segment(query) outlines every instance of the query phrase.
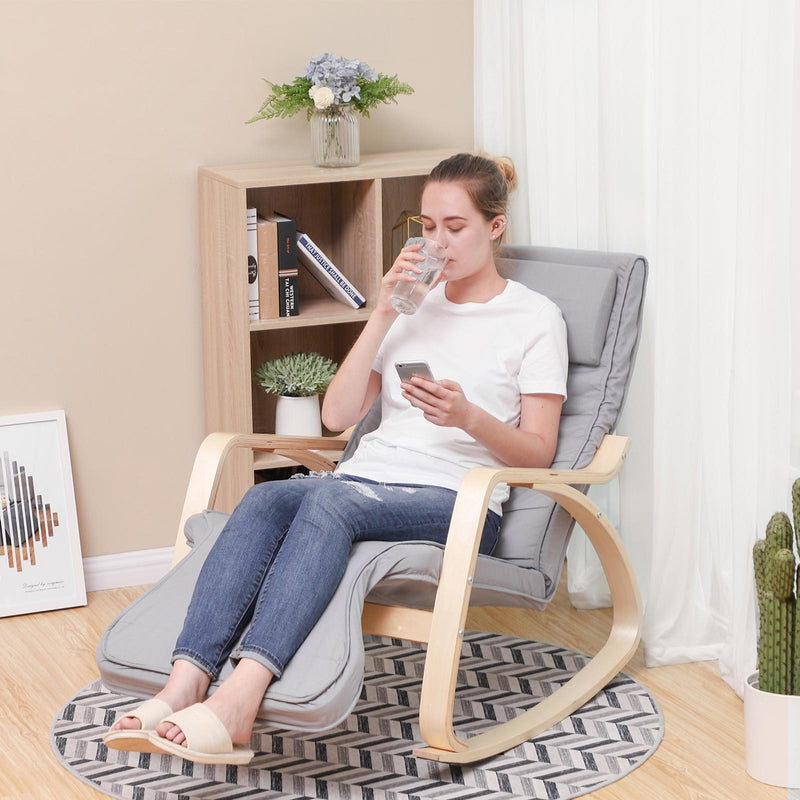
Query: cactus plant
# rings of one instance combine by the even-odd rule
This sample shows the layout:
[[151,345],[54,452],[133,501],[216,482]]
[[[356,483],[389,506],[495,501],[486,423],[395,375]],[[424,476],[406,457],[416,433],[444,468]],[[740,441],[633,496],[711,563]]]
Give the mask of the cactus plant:
[[800,554],[800,478],[794,482],[792,489],[792,503],[795,535],[797,540],[798,551]]
[[[793,545],[792,522],[786,513],[778,512],[771,517],[766,530],[766,538],[756,542],[753,549],[753,560],[759,609],[759,639],[758,644],[759,688],[772,693],[800,695],[800,647],[796,644],[800,639],[800,615],[796,611],[797,599],[800,595],[800,567],[796,567]],[[796,479],[792,488],[794,530],[797,540],[798,553],[800,553],[800,479]]]

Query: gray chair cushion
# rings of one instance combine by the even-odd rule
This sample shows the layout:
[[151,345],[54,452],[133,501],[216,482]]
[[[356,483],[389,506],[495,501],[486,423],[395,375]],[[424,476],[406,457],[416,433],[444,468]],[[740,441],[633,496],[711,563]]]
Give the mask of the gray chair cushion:
[[[362,542],[354,545],[344,577],[320,620],[288,664],[281,678],[270,685],[258,715],[274,724],[298,730],[324,730],[337,724],[349,714],[359,697],[364,668],[364,648],[361,630],[361,614],[365,600],[423,608],[432,608],[441,567],[443,547],[433,543],[415,542],[398,543]],[[140,697],[150,697],[163,687],[171,668],[171,653],[182,626],[193,589],[203,563],[227,519],[227,515],[208,510],[187,520],[187,538],[194,543],[191,551],[168,575],[138,598],[113,621],[99,641],[96,656],[103,683],[114,691]],[[545,607],[534,599],[543,597],[544,579],[534,570],[523,570],[493,558],[481,557],[475,576],[473,594],[476,604]],[[233,670],[229,661],[211,688],[212,692]]]
[[[633,255],[525,247],[504,250],[506,274],[553,298],[562,306],[570,340],[569,397],[563,409],[555,466],[563,469],[583,467],[590,461],[604,434],[613,431],[624,402],[636,352],[647,271],[646,260]],[[354,546],[345,576],[322,618],[287,666],[281,679],[271,683],[259,714],[275,724],[305,730],[321,730],[336,724],[348,714],[359,695],[365,661],[360,623],[363,601],[432,608],[441,565],[443,547],[423,542],[363,542]],[[217,512],[205,512],[188,520],[186,537],[195,543],[192,551],[168,575],[122,612],[106,631],[98,644],[97,659],[103,681],[112,689],[143,697],[154,694],[165,682],[170,670],[170,658],[199,570],[226,518]],[[516,486],[505,505],[499,542],[491,557],[479,556],[471,598],[474,604],[545,608],[555,592],[573,522],[567,513],[539,493]],[[377,403],[357,428],[342,458],[346,459],[362,435],[378,425],[381,407]],[[230,673],[228,664],[219,679]]]
[[606,339],[609,319],[616,290],[616,277],[614,269],[600,269],[578,265],[505,258],[499,260],[499,268],[502,273],[546,296],[560,307],[568,332],[569,363],[591,366],[599,365]]
[[[647,274],[647,263],[644,258],[630,254],[532,247],[505,248],[507,275],[543,293],[550,291],[542,281],[544,273],[525,268],[525,261],[538,261],[557,266],[565,275],[578,268],[613,276],[614,294],[609,312],[601,355],[597,364],[578,363],[572,355],[568,379],[568,397],[562,409],[557,450],[553,466],[558,469],[580,469],[590,462],[604,435],[614,431],[625,400],[638,346]],[[518,565],[537,569],[546,576],[549,598],[555,592],[574,520],[551,500],[528,489],[514,487],[505,506],[500,539],[494,555]],[[573,319],[580,316],[580,295],[573,292],[577,279],[565,279],[565,285],[573,287],[569,308]],[[583,300],[585,310],[588,315],[596,304],[592,294],[603,281],[588,282]],[[574,337],[569,319],[564,311],[569,338]],[[547,270],[546,279],[551,281],[558,272]],[[578,327],[578,337],[586,337],[587,331]],[[607,299],[603,296],[599,305],[604,307]],[[586,339],[580,348],[589,346]]]
[[[404,544],[388,549],[382,543],[364,542],[355,547],[343,580],[320,621],[287,666],[281,678],[271,683],[259,715],[278,725],[299,729],[320,730],[333,726],[346,717],[358,698],[363,676],[364,663],[360,619],[364,596],[377,569],[381,574],[391,573],[393,563],[414,558],[414,547]],[[182,625],[195,583],[203,563],[227,518],[218,512],[204,512],[189,519],[186,532],[197,541],[190,553],[164,578],[141,596],[115,619],[103,635],[97,647],[97,661],[103,682],[114,691],[141,697],[151,696],[163,686],[170,671],[171,652]],[[211,692],[231,673],[232,665],[229,661],[211,688]]]

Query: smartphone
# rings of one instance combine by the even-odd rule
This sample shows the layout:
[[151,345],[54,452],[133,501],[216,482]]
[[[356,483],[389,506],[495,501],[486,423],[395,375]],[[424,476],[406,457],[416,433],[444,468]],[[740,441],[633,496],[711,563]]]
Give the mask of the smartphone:
[[428,364],[424,361],[409,361],[407,362],[396,362],[395,367],[400,378],[401,382],[409,381],[414,374],[432,381],[435,380]]

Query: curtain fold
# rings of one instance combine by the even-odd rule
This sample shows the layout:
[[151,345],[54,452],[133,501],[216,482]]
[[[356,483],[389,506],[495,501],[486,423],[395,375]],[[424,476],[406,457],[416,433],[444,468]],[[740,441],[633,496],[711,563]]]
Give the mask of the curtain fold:
[[[635,377],[618,431],[632,437],[632,450],[620,480],[619,523],[646,598],[645,655],[649,665],[718,658],[722,675],[738,692],[755,663],[755,607],[750,550],[774,511],[788,509],[790,483],[798,467],[800,399],[800,326],[797,316],[800,265],[799,215],[800,107],[797,0],[740,0],[697,3],[683,0],[475,0],[475,145],[491,153],[510,155],[519,167],[521,185],[512,204],[511,241],[642,253],[651,263],[643,336]],[[584,607],[603,602],[605,587],[583,537],[576,536],[568,557],[571,589]]]

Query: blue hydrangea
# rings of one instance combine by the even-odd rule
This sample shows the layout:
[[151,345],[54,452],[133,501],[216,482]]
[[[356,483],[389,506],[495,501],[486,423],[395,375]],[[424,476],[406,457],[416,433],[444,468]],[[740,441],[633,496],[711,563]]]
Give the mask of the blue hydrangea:
[[378,73],[361,60],[353,60],[335,56],[329,53],[324,54],[312,57],[302,76],[310,80],[313,85],[327,87],[334,93],[334,103],[347,103],[355,98],[360,100],[360,88],[357,81],[362,77],[369,81],[377,80]]

